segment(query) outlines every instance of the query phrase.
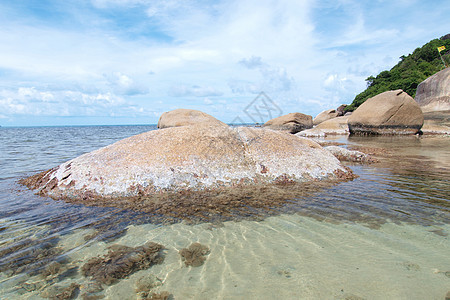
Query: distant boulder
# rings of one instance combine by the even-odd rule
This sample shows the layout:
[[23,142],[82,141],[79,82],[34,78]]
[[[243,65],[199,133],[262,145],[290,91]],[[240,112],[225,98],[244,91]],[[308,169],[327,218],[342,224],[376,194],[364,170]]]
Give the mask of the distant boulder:
[[343,116],[346,114],[345,109],[348,106],[345,104],[343,104],[339,106],[336,110],[338,115],[337,115],[338,117]]
[[374,97],[370,98],[355,110],[348,120],[349,130],[351,134],[385,134],[389,135],[406,134],[414,134],[418,133],[422,126],[424,121],[424,117],[421,109],[411,96],[402,90],[395,90],[382,93]]
[[201,123],[211,125],[227,125],[212,116],[206,113],[197,110],[187,109],[176,109],[171,111],[163,113],[160,118],[158,122],[157,127],[161,129],[165,128],[185,126],[199,124]]
[[347,115],[342,117],[338,117],[324,121],[315,127],[314,128],[305,130],[295,134],[299,136],[312,137],[320,137],[334,135],[348,135],[349,133],[347,121],[348,121]]
[[313,125],[317,125],[327,120],[334,118],[338,116],[338,112],[334,109],[331,109],[323,111],[316,116],[313,120]]
[[416,101],[424,112],[435,111],[439,111],[450,110],[450,68],[447,68],[429,77],[418,85],[415,98]]
[[270,120],[266,122],[263,126],[270,129],[275,130],[287,131],[290,133],[294,134],[303,130],[308,129],[313,127],[312,116],[299,113],[289,113],[291,114],[284,115]]

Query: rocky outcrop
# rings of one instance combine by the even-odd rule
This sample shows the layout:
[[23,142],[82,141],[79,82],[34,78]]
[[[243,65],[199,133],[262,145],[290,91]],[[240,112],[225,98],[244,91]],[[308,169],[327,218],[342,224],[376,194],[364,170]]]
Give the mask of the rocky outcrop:
[[433,111],[439,111],[450,110],[450,68],[447,68],[422,81],[417,88],[415,99],[416,101],[424,112]]
[[347,115],[342,117],[337,117],[323,122],[311,129],[305,130],[300,132],[296,134],[300,136],[311,137],[321,137],[333,135],[345,135],[349,134],[349,131],[347,122],[349,117]]
[[313,125],[317,125],[321,123],[330,119],[332,119],[338,116],[338,112],[334,109],[331,109],[323,111],[316,116],[313,120]]
[[185,126],[197,124],[201,123],[213,125],[227,125],[212,116],[203,112],[197,110],[187,109],[176,109],[162,114],[158,122],[157,127],[161,129],[165,128]]
[[287,131],[290,133],[294,134],[303,130],[308,129],[313,127],[312,117],[310,115],[306,115],[301,113],[289,113],[291,114],[284,115],[270,120],[266,122],[263,126],[270,129],[275,130]]
[[340,105],[336,110],[337,114],[338,117],[343,116],[346,114],[345,110],[347,106],[346,104],[344,104]]
[[218,126],[201,123],[193,125],[151,131],[127,138],[108,146],[83,155],[64,163],[53,169],[22,180],[29,187],[38,189],[41,194],[60,199],[95,199],[95,197],[118,198],[157,194],[165,191],[200,190],[207,188],[219,188],[228,186],[251,185],[258,183],[301,182],[319,179],[348,178],[350,173],[333,155],[311,140],[280,132],[259,128],[232,128],[228,126]]
[[422,126],[424,121],[423,113],[417,103],[408,94],[401,90],[395,90],[382,93],[365,101],[362,105],[358,107],[348,119],[348,126],[351,134],[385,134],[389,135],[406,134],[414,134],[418,133]]

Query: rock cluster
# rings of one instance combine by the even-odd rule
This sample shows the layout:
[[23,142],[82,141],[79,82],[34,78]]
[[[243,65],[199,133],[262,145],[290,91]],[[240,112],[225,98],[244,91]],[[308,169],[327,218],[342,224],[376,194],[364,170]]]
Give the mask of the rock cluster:
[[235,128],[215,122],[206,123],[202,121],[193,125],[167,128],[162,130],[155,130],[131,137],[68,161],[53,169],[22,180],[23,184],[38,189],[41,194],[60,199],[95,199],[99,197],[115,198],[157,194],[164,191],[199,190],[218,187],[267,183],[274,183],[287,180],[302,182],[318,179],[341,178],[349,172],[333,155],[311,140],[282,132],[259,128],[240,127]]

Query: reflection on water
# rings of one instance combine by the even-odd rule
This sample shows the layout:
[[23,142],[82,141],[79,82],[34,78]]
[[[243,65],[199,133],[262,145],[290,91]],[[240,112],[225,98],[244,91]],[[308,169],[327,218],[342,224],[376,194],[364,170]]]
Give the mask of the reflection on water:
[[[151,239],[165,246],[167,254],[164,263],[150,268],[160,282],[154,291],[160,292],[168,289],[175,297],[203,299],[222,297],[239,299],[249,290],[265,299],[279,295],[287,297],[339,298],[374,295],[372,289],[354,277],[347,267],[354,264],[356,268],[365,268],[366,276],[379,278],[380,269],[376,265],[356,266],[361,259],[355,255],[380,253],[376,261],[387,269],[385,276],[408,271],[420,280],[424,280],[441,295],[450,280],[445,274],[450,270],[450,260],[441,254],[449,251],[450,163],[450,137],[362,137],[338,138],[347,147],[356,146],[383,150],[384,155],[378,164],[349,166],[360,178],[308,192],[299,193],[269,209],[251,206],[227,216],[219,212],[210,218],[216,223],[202,223],[202,219],[192,219],[189,226],[183,219],[114,208],[76,205],[37,196],[16,182],[19,178],[57,165],[64,161],[131,135],[156,128],[151,126],[101,126],[95,127],[23,128],[0,128],[0,293],[12,298],[29,297],[55,297],[64,293],[72,297],[104,296],[114,299],[114,293],[136,297],[135,292],[120,282],[110,286],[94,286],[82,276],[80,269],[87,258],[106,254],[108,245],[118,243],[137,248]],[[183,267],[177,251],[198,240],[212,248],[205,265],[197,268]],[[342,270],[350,273],[340,275],[359,282],[351,285],[355,293],[339,292],[338,284],[322,270],[312,270],[320,264],[312,255],[310,263],[302,255],[309,252],[314,253],[313,247],[320,249],[320,259],[327,261],[330,274]],[[245,264],[250,261],[255,264],[253,268],[269,274],[247,282],[242,276],[251,276],[251,268],[247,270]],[[426,255],[419,266],[407,248],[421,249],[421,255]],[[245,249],[251,250],[239,264],[240,258],[226,251]],[[395,256],[398,270],[385,265],[389,255]],[[280,251],[280,256],[269,259],[261,257],[272,251]],[[336,247],[341,247],[353,255],[353,259],[338,251]],[[124,281],[131,280],[134,284],[141,277],[131,274]],[[414,290],[414,284],[406,282],[396,288],[401,291],[406,285]],[[198,283],[189,282],[187,278],[198,278]],[[405,246],[393,246],[392,239]],[[432,240],[440,245],[425,245]],[[210,278],[204,276],[203,270],[208,270]],[[367,243],[380,246],[366,248]],[[355,245],[342,244],[353,240]],[[284,282],[296,280],[297,285]],[[268,292],[264,286],[270,286],[272,290]],[[392,290],[387,295],[397,295]],[[180,287],[174,282],[183,282]]]

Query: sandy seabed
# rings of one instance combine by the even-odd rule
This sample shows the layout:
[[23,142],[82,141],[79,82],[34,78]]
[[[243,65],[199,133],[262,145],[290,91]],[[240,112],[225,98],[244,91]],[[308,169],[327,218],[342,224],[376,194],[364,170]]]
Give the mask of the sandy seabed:
[[[315,220],[311,218],[293,214],[270,217],[263,221],[225,222],[219,225],[208,223],[189,225],[181,223],[165,226],[158,226],[150,224],[129,226],[126,234],[112,243],[133,247],[139,246],[149,240],[164,245],[164,262],[134,273],[115,284],[106,287],[102,293],[106,299],[137,299],[136,284],[142,277],[155,278],[158,282],[152,292],[168,291],[173,299],[444,299],[450,288],[450,242],[447,235],[450,230],[450,225],[425,226],[406,224],[401,225],[386,223],[376,230],[360,224],[336,224]],[[91,231],[83,229],[60,238],[59,247],[78,250],[68,254],[72,263],[82,265],[91,257],[106,254],[111,243],[97,242],[86,245],[85,237]],[[179,250],[188,246],[194,242],[198,242],[209,247],[210,251],[203,265],[196,267],[187,267],[180,258]],[[79,284],[82,289],[90,280],[79,274],[68,281]],[[25,299],[40,299],[39,291],[27,293]]]

